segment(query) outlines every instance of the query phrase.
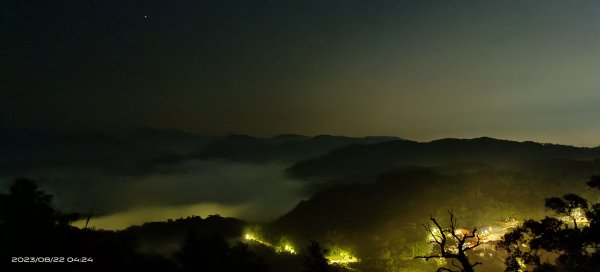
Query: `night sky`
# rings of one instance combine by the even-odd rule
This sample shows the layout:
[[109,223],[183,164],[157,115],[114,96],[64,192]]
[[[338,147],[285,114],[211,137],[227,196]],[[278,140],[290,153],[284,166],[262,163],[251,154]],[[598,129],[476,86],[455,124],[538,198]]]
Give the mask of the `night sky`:
[[427,140],[445,137],[471,137],[482,136],[596,146],[599,133],[600,76],[600,3],[596,1],[197,1],[162,1],[79,0],[75,1],[5,1],[2,8],[2,88],[0,100],[0,121],[5,127],[111,131],[144,126],[179,129],[202,134],[246,133],[266,136],[284,133],[356,135],[395,135],[416,140]]

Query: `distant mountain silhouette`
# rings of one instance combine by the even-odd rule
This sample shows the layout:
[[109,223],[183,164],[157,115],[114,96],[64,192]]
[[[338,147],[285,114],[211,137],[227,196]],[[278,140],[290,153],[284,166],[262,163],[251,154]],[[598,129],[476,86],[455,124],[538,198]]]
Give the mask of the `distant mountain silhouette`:
[[144,146],[99,133],[58,133],[46,131],[6,131],[0,131],[0,149],[2,153],[0,160],[0,174],[9,173],[14,176],[23,173],[30,174],[39,169],[65,168],[101,172],[112,174],[132,173],[138,170],[140,162],[161,156],[161,152],[148,146]]
[[213,136],[206,136],[170,129],[141,128],[133,131],[111,135],[94,132],[77,132],[63,133],[47,130],[16,130],[0,129],[0,149],[2,153],[0,160],[0,175],[16,176],[33,174],[38,170],[58,169],[62,170],[91,171],[112,175],[144,175],[155,171],[157,166],[176,163],[187,160],[203,160],[218,159],[234,161],[253,162],[282,161],[293,162],[325,154],[337,148],[351,144],[370,144],[399,139],[395,137],[370,137],[358,138],[323,135],[313,137],[290,134],[286,134],[269,138],[254,137],[245,135]]
[[175,154],[186,155],[206,147],[209,144],[219,139],[219,137],[194,134],[174,129],[158,129],[150,127],[138,129],[115,136],[120,139],[141,146],[151,148],[165,154]]
[[287,173],[295,177],[310,179],[318,178],[323,179],[339,178],[344,176],[380,174],[392,168],[407,166],[439,167],[450,164],[484,164],[499,169],[511,169],[542,160],[591,160],[600,158],[600,148],[586,148],[552,144],[543,144],[529,141],[525,142],[519,142],[482,137],[473,139],[443,139],[424,143],[404,140],[389,141],[375,144],[355,144],[342,147],[322,156],[299,162],[287,169]]
[[221,138],[209,144],[205,147],[187,156],[182,156],[172,157],[171,160],[176,162],[191,159],[207,160],[212,159],[221,159],[234,161],[261,162],[274,161],[293,162],[325,154],[337,148],[353,144],[372,144],[396,140],[400,139],[396,137],[369,137],[357,138],[341,136],[321,135],[312,137],[288,134],[267,138],[262,138],[245,135],[232,135]]

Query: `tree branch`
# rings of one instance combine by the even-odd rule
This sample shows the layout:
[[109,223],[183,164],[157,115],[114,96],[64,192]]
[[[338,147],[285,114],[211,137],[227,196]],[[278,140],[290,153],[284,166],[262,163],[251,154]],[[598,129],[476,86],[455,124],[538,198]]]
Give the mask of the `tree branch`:
[[[457,220],[452,211],[449,209],[450,221],[449,229],[443,229],[434,217],[430,215],[430,220],[434,225],[428,224],[423,225],[424,228],[433,239],[432,245],[435,242],[439,247],[439,253],[434,255],[424,256],[416,256],[415,259],[423,259],[427,261],[430,259],[451,259],[452,261],[451,265],[460,270],[455,270],[445,267],[441,267],[436,271],[440,272],[443,271],[450,272],[473,271],[473,267],[482,264],[481,262],[470,263],[465,253],[483,244],[480,237],[477,232],[477,228],[474,228],[471,233],[457,233]],[[457,253],[453,253],[453,250],[447,248],[448,235],[450,235],[453,246],[455,242],[457,246]],[[460,265],[456,264],[455,261],[459,261]],[[439,235],[437,234],[436,227],[439,231]],[[474,242],[469,239],[476,239]]]
[[443,267],[441,267],[437,269],[436,272],[440,272],[444,271],[449,272],[460,272],[460,269],[459,271],[455,270],[453,270]]

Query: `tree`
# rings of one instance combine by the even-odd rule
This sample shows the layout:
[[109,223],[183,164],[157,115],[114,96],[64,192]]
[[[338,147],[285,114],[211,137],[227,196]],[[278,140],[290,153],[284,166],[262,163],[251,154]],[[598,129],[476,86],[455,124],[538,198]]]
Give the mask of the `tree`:
[[583,215],[583,212],[587,210],[588,206],[588,201],[575,194],[566,194],[562,198],[555,197],[547,198],[545,201],[545,207],[555,212],[556,215],[570,218],[572,220],[575,230],[579,229],[577,222],[579,218]]
[[591,188],[593,188],[600,189],[600,175],[596,176],[592,176],[588,182],[586,184]]
[[9,194],[0,194],[0,245],[0,249],[3,255],[7,255],[20,256],[17,254],[32,253],[48,253],[49,249],[53,244],[52,238],[54,238],[58,221],[57,212],[52,206],[52,196],[38,189],[36,183],[28,179],[16,179],[9,189]]
[[195,230],[191,230],[185,239],[180,251],[175,254],[176,259],[178,260],[181,266],[180,271],[200,271],[231,272],[258,272],[269,271],[266,263],[253,252],[249,250],[247,245],[240,242],[230,246],[222,236],[216,235],[208,237],[198,234]]
[[[507,266],[505,271],[521,271],[530,267],[535,271],[600,271],[600,256],[597,252],[600,244],[600,204],[596,203],[590,206],[587,200],[575,194],[566,194],[561,197],[550,197],[545,200],[545,208],[554,212],[554,217],[546,217],[539,221],[528,219],[520,226],[505,235],[496,248],[506,250],[508,255],[504,262]],[[600,176],[595,176],[586,184],[593,188],[600,188]],[[543,257],[555,257],[553,263],[547,259],[542,263]]]
[[268,266],[264,260],[260,258],[253,252],[249,249],[247,244],[241,242],[237,242],[230,247],[228,255],[228,260],[225,271],[237,272],[239,271],[254,272],[258,272],[269,271]]
[[534,271],[552,271],[552,268],[546,263],[541,262],[541,254],[543,249],[551,249],[556,250],[560,247],[559,236],[559,232],[565,223],[555,218],[547,217],[540,221],[528,220],[512,231],[504,235],[503,239],[497,244],[497,249],[503,249],[507,252],[507,256],[505,260],[506,267],[505,271],[520,271],[528,265],[533,266]]
[[330,265],[325,257],[328,252],[328,250],[322,247],[319,243],[315,241],[311,241],[311,242],[307,249],[308,254],[303,257],[304,270],[302,271],[309,272],[334,272],[338,270],[335,267]]
[[[439,249],[439,253],[432,255],[414,257],[417,258],[427,260],[437,258],[451,261],[453,269],[442,267],[438,268],[438,272],[444,271],[451,272],[474,272],[474,267],[481,264],[480,262],[471,263],[467,255],[468,252],[482,244],[482,243],[475,227],[471,232],[463,232],[457,228],[457,220],[452,211],[448,211],[450,218],[450,226],[444,230],[434,217],[430,216],[430,219],[433,225],[429,224],[424,225],[425,230],[428,232],[431,239],[430,243],[436,245]],[[455,260],[460,263],[456,265]]]

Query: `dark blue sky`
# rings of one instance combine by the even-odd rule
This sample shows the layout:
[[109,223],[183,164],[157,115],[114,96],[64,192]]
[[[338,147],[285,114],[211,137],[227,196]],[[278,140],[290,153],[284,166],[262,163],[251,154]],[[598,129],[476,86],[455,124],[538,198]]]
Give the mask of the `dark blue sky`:
[[394,135],[417,140],[426,140],[444,137],[472,137],[481,136],[598,146],[600,111],[600,1],[179,1],[74,0],[70,1],[5,1],[2,7],[2,90],[0,94],[0,122],[7,127],[38,127],[62,130],[98,130],[111,131],[143,126],[174,128],[200,133],[219,134],[234,132],[267,135],[284,133],[366,135]]

